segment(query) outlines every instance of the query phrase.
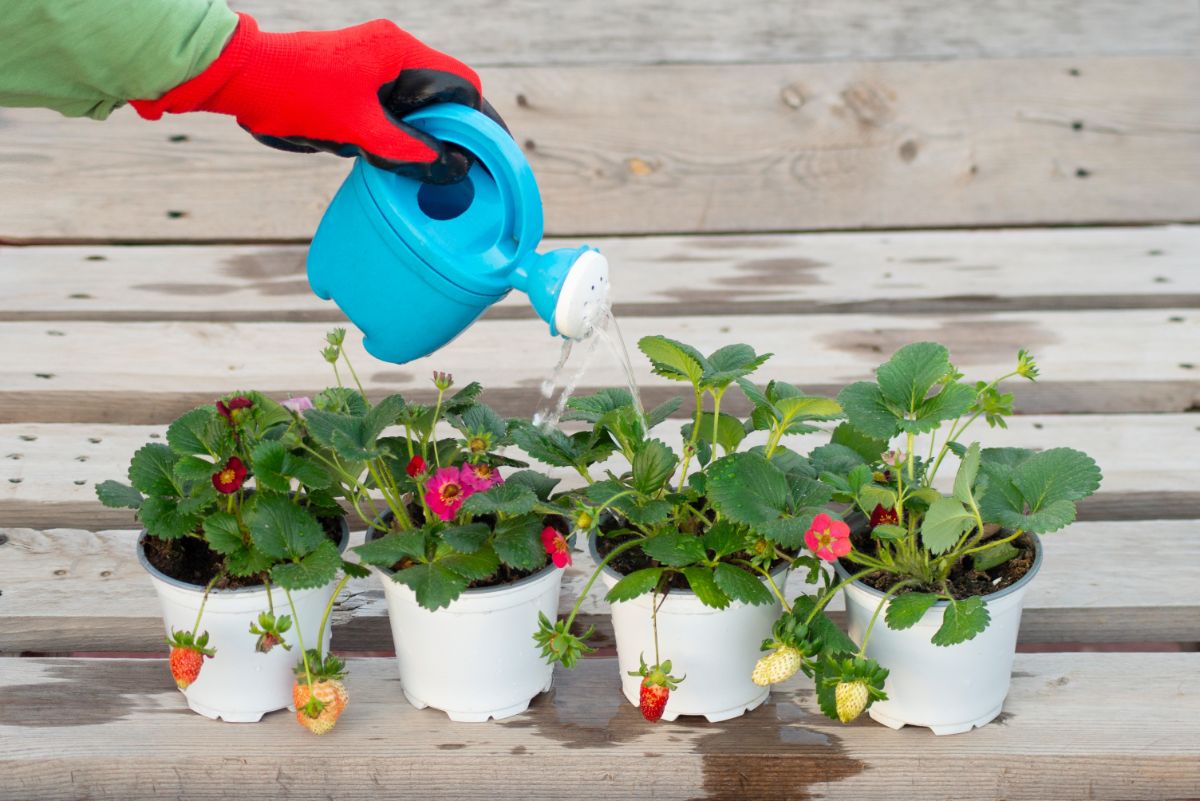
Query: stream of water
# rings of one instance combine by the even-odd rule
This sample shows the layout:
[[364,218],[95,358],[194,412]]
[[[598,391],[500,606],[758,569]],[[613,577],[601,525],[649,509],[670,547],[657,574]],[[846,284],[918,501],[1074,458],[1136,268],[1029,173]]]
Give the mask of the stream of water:
[[[566,410],[567,404],[583,376],[591,365],[595,355],[602,345],[622,369],[627,387],[633,399],[634,405],[645,431],[646,420],[629,354],[610,304],[606,304],[598,310],[588,335],[582,340],[564,339],[559,359],[551,374],[541,385],[542,402],[533,417],[533,423],[543,429],[556,426]],[[573,353],[581,353],[574,366],[568,370],[567,364]]]

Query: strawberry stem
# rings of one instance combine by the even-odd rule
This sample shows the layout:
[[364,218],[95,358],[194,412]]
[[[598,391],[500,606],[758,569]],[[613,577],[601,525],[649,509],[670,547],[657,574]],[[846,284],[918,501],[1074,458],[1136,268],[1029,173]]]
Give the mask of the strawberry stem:
[[302,658],[302,662],[305,671],[306,681],[311,693],[313,683],[307,653],[303,639],[301,622],[296,610],[294,603],[289,591],[286,587],[284,591],[290,607],[295,625],[297,639],[300,647]]
[[320,655],[323,647],[324,632],[334,604],[338,596],[350,578],[350,574],[345,574],[336,587],[325,609],[321,622],[318,634],[318,638],[316,646],[318,654]]
[[201,618],[210,592],[215,583],[225,574],[220,572],[214,576],[206,586],[203,598],[199,608],[196,620],[192,632],[193,636],[198,636]]

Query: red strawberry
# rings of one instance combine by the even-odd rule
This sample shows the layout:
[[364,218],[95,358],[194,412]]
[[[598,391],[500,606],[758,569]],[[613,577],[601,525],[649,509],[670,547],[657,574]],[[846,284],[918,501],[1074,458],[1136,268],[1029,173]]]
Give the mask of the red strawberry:
[[641,657],[639,671],[629,671],[629,675],[642,677],[639,694],[639,706],[644,718],[650,722],[655,722],[662,718],[671,691],[684,679],[670,676],[671,664],[670,660],[648,667]]
[[640,709],[644,718],[650,722],[656,722],[661,718],[670,694],[670,689],[666,685],[651,684],[649,678],[644,678],[641,684],[639,697]]
[[203,665],[203,658],[215,656],[215,649],[207,648],[208,636],[206,632],[197,637],[191,632],[172,630],[172,635],[166,640],[170,647],[169,658],[169,665],[172,676],[180,689],[185,689],[197,679]]

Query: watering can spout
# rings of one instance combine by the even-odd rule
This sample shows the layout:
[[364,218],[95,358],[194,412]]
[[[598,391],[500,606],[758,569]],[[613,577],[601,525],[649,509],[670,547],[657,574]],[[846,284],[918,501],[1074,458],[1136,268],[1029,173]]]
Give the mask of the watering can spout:
[[579,339],[587,337],[600,316],[608,306],[609,284],[609,267],[606,258],[597,250],[588,246],[572,249],[558,249],[542,254],[531,252],[516,265],[511,276],[514,287],[526,294],[538,315],[549,324],[551,335]]

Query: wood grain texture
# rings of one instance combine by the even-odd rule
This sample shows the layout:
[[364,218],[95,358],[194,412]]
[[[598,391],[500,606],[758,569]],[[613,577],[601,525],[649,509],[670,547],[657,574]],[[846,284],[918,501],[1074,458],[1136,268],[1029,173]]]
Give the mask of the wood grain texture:
[[688,720],[647,725],[619,693],[615,659],[585,660],[575,671],[558,673],[554,691],[535,700],[530,711],[502,723],[452,724],[435,710],[415,711],[402,699],[391,659],[351,660],[350,705],[334,732],[319,740],[301,729],[287,713],[273,714],[254,726],[215,724],[185,710],[161,660],[8,659],[0,663],[0,730],[9,744],[0,755],[0,797],[7,799],[146,798],[225,799],[233,786],[245,797],[376,799],[383,793],[423,799],[503,798],[666,799],[855,799],[894,799],[899,776],[920,776],[906,798],[975,800],[1182,799],[1200,795],[1200,741],[1194,721],[1200,709],[1189,687],[1200,664],[1197,654],[1019,654],[1003,719],[965,736],[936,738],[926,730],[891,731],[865,719],[847,728],[819,716],[806,681],[792,680],[755,712],[720,725]]
[[[1035,352],[1045,381],[1196,381],[1200,348],[1200,316],[1187,309],[1079,312],[1019,312],[973,315],[817,315],[653,317],[629,318],[621,329],[631,348],[641,336],[662,333],[687,342],[708,353],[731,342],[743,342],[775,356],[760,370],[759,379],[777,378],[805,386],[839,384],[864,378],[902,345],[930,339],[946,344],[956,365],[971,378],[996,377],[1011,370],[1018,347]],[[57,393],[224,393],[238,387],[271,393],[311,392],[332,383],[332,374],[317,353],[329,326],[317,323],[24,323],[0,323],[0,339],[8,349],[0,368],[0,419],[29,419],[30,411]],[[474,379],[495,390],[527,389],[533,398],[559,355],[542,322],[520,320],[478,322],[435,355],[397,366],[369,358],[357,336],[347,336],[346,349],[367,388],[406,393],[428,390],[431,369],[452,371],[461,383]],[[599,353],[588,368],[587,383],[595,386],[625,385],[617,360]],[[640,387],[663,387],[667,382],[650,374],[649,364],[635,352],[632,365]],[[524,354],[520,360],[497,358],[497,354]],[[8,397],[20,392],[21,408]]]
[[[1141,521],[1138,530],[1152,532],[1157,550],[1128,551],[1129,524],[1124,522],[1078,522],[1062,532],[1045,537],[1046,556],[1042,572],[1031,585],[1021,628],[1021,642],[1200,641],[1200,525],[1196,520]],[[0,529],[0,588],[5,602],[0,606],[0,653],[94,651],[159,651],[164,633],[154,590],[134,556],[137,531]],[[351,581],[339,602],[334,615],[335,647],[344,650],[391,650],[392,644],[385,601],[376,578]],[[569,613],[594,566],[589,556],[578,550],[564,580],[560,611]],[[603,589],[593,587],[581,609],[588,623],[598,623],[597,646],[613,645]],[[1168,582],[1162,581],[1159,553],[1169,550],[1177,566]],[[792,575],[785,590],[791,598],[807,591],[800,575]],[[843,606],[840,595],[829,608],[839,613]],[[362,543],[362,531],[352,534],[351,545]]]
[[[1136,308],[1197,308],[1200,302],[1200,226],[1173,226],[781,235],[608,238],[592,241],[610,260],[615,314],[619,317],[713,314],[825,314],[841,312],[898,314]],[[0,247],[0,321],[78,321],[337,322],[345,319],[333,303],[320,301],[307,287],[304,246]],[[523,293],[512,293],[489,311],[489,319],[532,319],[535,313]],[[568,240],[545,241],[545,249],[570,245]]]
[[[1007,429],[990,429],[982,423],[970,429],[963,441],[979,440],[987,447],[1070,447],[1090,453],[1103,472],[1103,493],[1159,492],[1180,494],[1195,489],[1194,470],[1200,450],[1200,418],[1189,414],[1125,415],[1028,415],[1010,418]],[[59,503],[95,500],[94,484],[109,479],[124,480],[130,456],[146,442],[163,441],[166,426],[112,426],[55,424],[0,425],[0,509],[12,501]],[[784,444],[803,454],[829,441],[827,432],[785,438]],[[673,448],[680,448],[682,419],[672,419],[655,429],[656,435]],[[564,480],[563,488],[579,486],[583,479],[567,468],[545,468],[550,474]],[[937,483],[948,493],[957,461],[951,454],[941,470]],[[619,456],[596,466],[591,472],[599,477],[607,469],[620,471],[629,468]],[[746,437],[742,449],[766,443],[766,432],[756,431]],[[916,452],[926,453],[928,440],[924,434],[916,439]],[[515,447],[511,455],[523,457]]]
[[298,4],[275,0],[232,0],[231,7],[253,13],[267,31],[347,26],[378,17],[390,18],[431,44],[476,67],[503,64],[643,64],[805,60],[955,58],[1067,55],[1074,56],[1193,52],[1200,33],[1200,12],[1194,4],[1179,0],[1128,3],[1117,0],[1094,0],[1085,6],[1066,0],[1050,0],[1031,6],[1015,0],[944,3],[933,0],[905,0],[883,4],[862,0],[844,0],[835,4],[801,0],[784,3],[750,0],[732,7],[717,0],[693,0],[685,5],[659,0],[616,0],[604,4],[554,3],[543,0],[509,0],[501,7],[479,0],[455,0],[430,6],[397,5],[389,0],[344,0],[338,3]]
[[[548,233],[573,235],[1186,221],[1200,220],[1200,203],[1190,178],[1200,170],[1200,61],[1191,57],[1158,57],[640,67],[498,68],[483,71],[490,97],[525,147],[542,189]],[[124,112],[102,125],[56,117],[48,112],[12,110],[0,115],[5,130],[0,159],[13,166],[0,175],[0,196],[23,198],[0,212],[0,238],[16,241],[117,241],[308,240],[348,164],[325,156],[294,156],[258,146],[227,119],[197,114],[150,125]]]

